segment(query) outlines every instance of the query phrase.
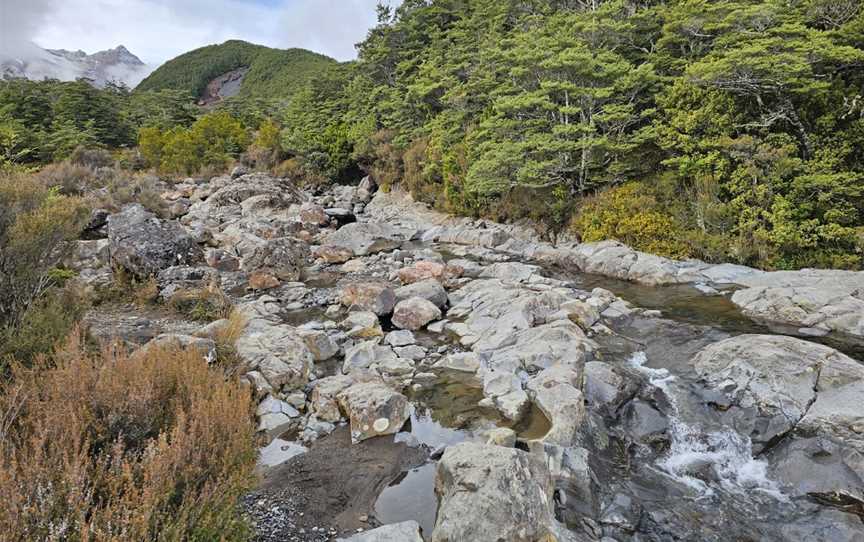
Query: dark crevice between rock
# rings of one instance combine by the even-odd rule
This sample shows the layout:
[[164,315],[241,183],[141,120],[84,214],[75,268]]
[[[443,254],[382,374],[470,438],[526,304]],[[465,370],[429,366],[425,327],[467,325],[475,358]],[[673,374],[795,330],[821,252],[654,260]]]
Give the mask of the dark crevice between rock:
[[767,441],[759,452],[755,453],[753,458],[763,458],[771,453],[789,438],[796,433],[800,421],[804,419],[818,398],[818,389],[823,365],[819,364],[816,368],[816,377],[814,381],[813,390],[814,394],[811,400],[807,404],[799,418],[793,422],[791,427],[786,431],[775,436]]

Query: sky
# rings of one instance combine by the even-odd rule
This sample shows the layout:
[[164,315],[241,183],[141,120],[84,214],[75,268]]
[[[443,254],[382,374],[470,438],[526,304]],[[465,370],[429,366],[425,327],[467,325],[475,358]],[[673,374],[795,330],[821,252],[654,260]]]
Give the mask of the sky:
[[356,58],[354,44],[363,40],[369,28],[375,24],[377,0],[0,0],[0,57],[4,53],[13,55],[31,41],[45,48],[81,50],[91,53],[122,44],[149,65],[155,66],[186,51],[231,39],[240,39],[277,48],[301,47],[325,54],[342,61]]

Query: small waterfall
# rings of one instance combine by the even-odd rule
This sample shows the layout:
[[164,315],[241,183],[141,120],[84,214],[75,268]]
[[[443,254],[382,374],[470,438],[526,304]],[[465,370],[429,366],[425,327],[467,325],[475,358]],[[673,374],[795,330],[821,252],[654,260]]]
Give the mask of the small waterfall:
[[675,479],[691,487],[706,497],[714,496],[714,490],[705,479],[713,481],[726,491],[736,493],[758,491],[783,501],[789,500],[781,493],[778,485],[767,477],[767,462],[753,458],[751,439],[727,428],[708,432],[703,428],[686,422],[681,419],[678,402],[672,385],[677,378],[664,368],[655,369],[646,366],[647,358],[645,352],[635,352],[629,359],[627,363],[648,377],[650,383],[665,394],[671,407],[669,417],[670,449],[666,456],[658,462],[658,467]]

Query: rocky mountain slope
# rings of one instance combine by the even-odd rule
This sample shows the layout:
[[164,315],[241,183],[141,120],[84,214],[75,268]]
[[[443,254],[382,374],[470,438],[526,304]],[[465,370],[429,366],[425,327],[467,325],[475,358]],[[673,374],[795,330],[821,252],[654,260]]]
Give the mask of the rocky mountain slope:
[[15,56],[8,55],[4,57],[0,54],[0,78],[25,78],[35,80],[49,79],[72,80],[83,78],[91,82],[95,86],[102,88],[109,82],[121,83],[134,88],[147,74],[149,69],[139,58],[130,52],[122,44],[115,48],[90,54],[80,50],[76,51],[43,49],[31,43]]

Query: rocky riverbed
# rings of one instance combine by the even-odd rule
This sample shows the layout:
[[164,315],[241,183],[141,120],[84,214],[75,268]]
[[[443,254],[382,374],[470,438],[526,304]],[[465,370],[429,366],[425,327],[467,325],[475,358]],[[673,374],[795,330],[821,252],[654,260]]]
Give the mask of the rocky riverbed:
[[864,273],[809,270],[771,274],[738,266],[669,261],[611,242],[581,245],[545,242],[529,228],[444,216],[397,192],[380,192],[371,180],[310,194],[297,189],[290,181],[238,170],[230,176],[186,181],[164,188],[173,219],[162,219],[134,204],[113,215],[97,212],[70,265],[89,288],[107,287],[116,268],[140,277],[155,276],[156,295],[165,303],[194,291],[222,292],[236,308],[235,318],[201,325],[165,311],[118,303],[98,306],[86,319],[95,335],[145,347],[148,340],[197,347],[210,362],[219,363],[214,337],[227,326],[243,322],[232,346],[244,381],[259,398],[258,417],[262,437],[261,486],[241,503],[261,540],[456,541],[802,540],[864,541],[864,288]]

